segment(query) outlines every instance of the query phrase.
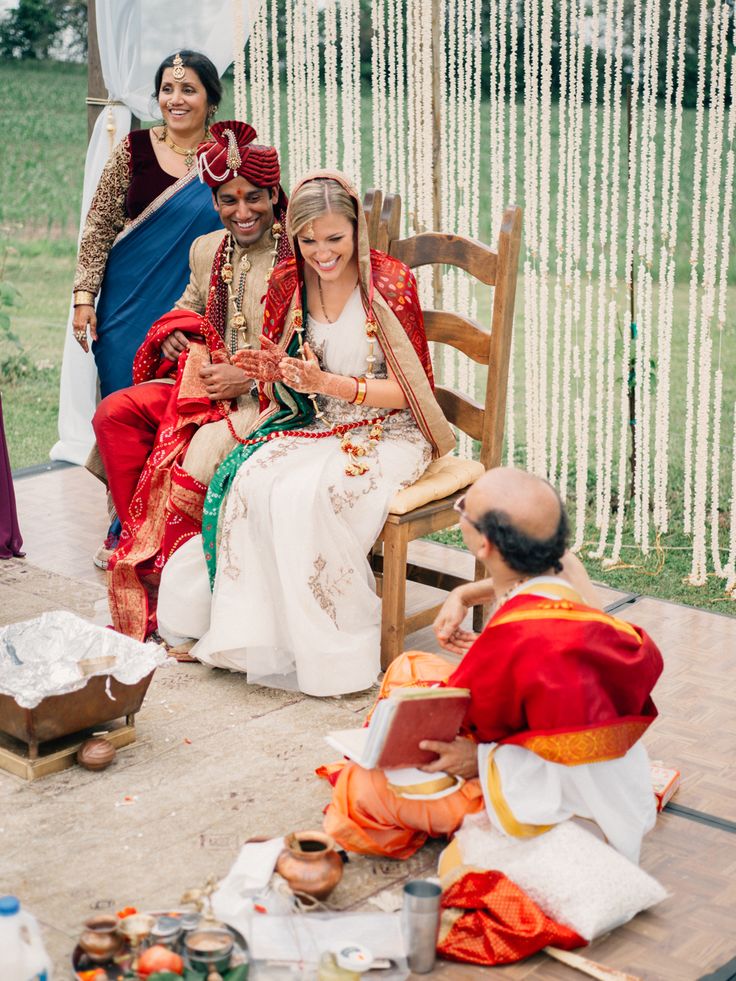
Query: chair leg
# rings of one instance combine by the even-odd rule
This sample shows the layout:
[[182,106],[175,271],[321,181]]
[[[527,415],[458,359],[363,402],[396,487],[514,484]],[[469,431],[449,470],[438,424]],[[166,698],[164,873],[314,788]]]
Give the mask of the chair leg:
[[[473,629],[476,633],[480,633],[483,629],[490,615],[491,608],[490,604],[484,604],[473,607],[473,615],[472,619],[473,625]],[[482,563],[476,560],[475,565],[474,581],[476,582],[483,578],[487,578],[488,572]]]
[[406,570],[408,543],[408,525],[393,525],[385,524],[384,529],[381,641],[381,666],[384,671],[403,649],[405,625],[406,585]]

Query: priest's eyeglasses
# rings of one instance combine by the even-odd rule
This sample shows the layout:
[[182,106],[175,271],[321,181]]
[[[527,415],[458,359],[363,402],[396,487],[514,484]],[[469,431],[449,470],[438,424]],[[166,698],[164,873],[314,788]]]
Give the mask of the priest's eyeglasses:
[[466,494],[464,493],[453,503],[453,510],[459,514],[461,518],[463,518],[474,528],[483,535],[482,530],[478,523],[469,517],[466,512],[465,508]]

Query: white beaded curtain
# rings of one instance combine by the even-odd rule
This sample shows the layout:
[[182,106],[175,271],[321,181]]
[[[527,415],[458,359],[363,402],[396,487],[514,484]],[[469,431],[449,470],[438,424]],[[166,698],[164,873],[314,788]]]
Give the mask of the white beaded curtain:
[[[497,222],[504,203],[515,199],[524,206],[524,233],[514,346],[516,360],[523,362],[523,392],[510,378],[506,456],[555,481],[572,509],[575,549],[582,548],[594,523],[594,554],[619,563],[623,548],[635,545],[646,555],[672,527],[672,498],[683,496],[685,531],[693,536],[693,584],[714,572],[736,588],[736,465],[732,457],[733,398],[727,405],[722,392],[734,351],[726,323],[734,174],[734,63],[725,57],[734,47],[734,16],[728,4],[715,0],[701,5],[692,194],[680,195],[683,160],[683,100],[688,0],[670,3],[663,32],[661,0],[635,0],[630,10],[608,0],[529,0],[524,5],[488,0],[488,172],[491,221]],[[686,385],[672,407],[673,345],[682,335],[683,294],[676,280],[676,249],[683,236],[682,214],[691,214],[691,264]],[[627,153],[623,70],[627,46],[631,63],[630,147]],[[523,121],[523,182],[517,190],[517,112]],[[516,104],[516,65],[523,64],[523,93]],[[557,53],[559,92],[552,98],[553,51]],[[632,431],[635,478],[631,488]],[[723,516],[730,511],[725,544]]]
[[[524,229],[513,348],[518,371],[509,383],[506,457],[556,482],[570,507],[576,549],[587,548],[610,564],[620,562],[625,548],[651,553],[668,530],[692,535],[692,583],[714,572],[736,587],[736,465],[731,427],[736,407],[727,380],[734,347],[726,319],[733,198],[735,69],[733,12],[724,0],[705,0],[700,8],[693,146],[685,146],[683,101],[689,0],[673,0],[664,19],[663,0],[530,0],[371,0],[368,30],[371,50],[369,105],[361,128],[360,0],[268,0],[251,14],[249,109],[260,134],[283,147],[291,184],[307,169],[319,165],[340,166],[361,186],[397,191],[402,197],[402,236],[436,228],[495,242],[504,206],[513,201],[524,207]],[[441,306],[474,317],[489,304],[463,274],[445,271],[439,279]],[[448,349],[434,359],[441,382],[476,397],[474,365]],[[689,238],[690,288],[676,280],[677,254]],[[423,305],[435,306],[436,285],[429,270],[418,271]],[[685,360],[683,391],[672,391],[676,359]],[[439,119],[439,156],[433,156],[433,111]],[[672,506],[681,497],[682,528],[673,527]],[[466,439],[459,449],[464,455],[474,451]],[[687,193],[680,192],[686,168]],[[442,190],[435,204],[435,180]]]
[[[683,160],[683,98],[688,0],[669,5],[666,32],[660,32],[660,0],[634,1],[629,22],[631,61],[630,152],[621,138],[626,119],[621,76],[624,46],[624,4],[562,0],[554,6],[560,27],[552,31],[550,0],[529,0],[523,11],[525,181],[520,196],[525,207],[523,266],[524,319],[517,317],[517,343],[524,346],[526,464],[555,482],[574,509],[575,548],[582,548],[592,519],[597,527],[595,554],[619,563],[627,534],[645,555],[671,527],[672,496],[683,495],[685,532],[692,534],[693,560],[690,582],[701,585],[712,572],[736,586],[736,466],[731,459],[728,482],[721,466],[731,449],[734,406],[723,404],[724,368],[734,360],[726,319],[734,161],[734,70],[726,56],[734,44],[734,19],[729,5],[718,0],[701,5],[692,195],[680,194]],[[679,405],[671,406],[672,357],[677,315],[676,252],[679,214],[691,212],[691,263],[685,391],[677,393]],[[491,98],[491,200],[494,211],[502,197],[505,129]],[[491,95],[501,75],[502,18],[491,2]],[[559,44],[559,89],[556,130],[550,112],[551,42]],[[721,542],[725,495],[731,495],[727,546]],[[673,458],[684,460],[684,480],[672,482]],[[601,53],[602,77],[596,60],[584,53],[590,45]],[[507,459],[520,452],[512,427]],[[629,486],[632,430],[634,469],[633,487]],[[685,418],[684,446],[680,446],[679,417]],[[622,222],[626,245],[618,247]]]
[[[724,428],[722,416],[723,358],[731,211],[733,204],[734,134],[733,100],[736,96],[736,79],[732,59],[730,79],[726,73],[729,22],[733,31],[733,20],[728,4],[714,3],[711,18],[700,25],[699,52],[710,49],[711,63],[707,89],[703,70],[699,73],[696,130],[703,140],[705,155],[697,146],[695,168],[704,175],[693,203],[691,269],[689,309],[688,363],[698,367],[689,374],[685,443],[685,511],[693,537],[693,558],[689,581],[694,585],[703,585],[710,570],[727,579],[727,586],[733,589],[733,528],[735,500],[731,497],[731,532],[727,562],[721,563],[719,526],[720,478],[720,451]],[[728,114],[725,106],[730,98]]]
[[236,117],[249,120],[257,129],[259,141],[274,143],[280,147],[287,183],[292,185],[308,170],[323,166],[343,169],[360,186],[362,180],[361,161],[360,0],[250,0],[251,37],[244,51],[242,14],[236,5],[232,10],[236,52],[233,68]]

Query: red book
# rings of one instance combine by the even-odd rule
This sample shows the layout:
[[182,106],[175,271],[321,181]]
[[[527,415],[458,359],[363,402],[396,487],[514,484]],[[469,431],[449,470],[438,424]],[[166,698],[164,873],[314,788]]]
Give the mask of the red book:
[[423,739],[450,742],[457,736],[470,701],[470,691],[463,688],[417,688],[399,688],[376,706],[369,727],[329,732],[325,738],[332,747],[365,768],[399,768],[425,765],[436,759],[438,754],[418,748]]

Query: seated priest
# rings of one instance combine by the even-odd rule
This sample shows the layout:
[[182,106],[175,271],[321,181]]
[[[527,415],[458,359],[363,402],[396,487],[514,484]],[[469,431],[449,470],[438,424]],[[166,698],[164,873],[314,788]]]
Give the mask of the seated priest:
[[[425,741],[419,745],[438,754],[435,761],[415,771],[366,770],[351,761],[319,770],[333,785],[333,798],[326,811],[324,827],[346,850],[407,859],[431,836],[451,836],[467,815],[485,808],[492,825],[509,836],[533,837],[574,816],[595,822],[608,842],[633,862],[638,860],[642,838],[654,825],[656,812],[648,757],[641,738],[657,714],[650,694],[663,668],[660,652],[645,632],[592,606],[594,590],[580,562],[566,551],[568,526],[565,509],[555,489],[543,479],[514,468],[496,468],[483,475],[456,504],[463,536],[470,551],[483,563],[491,578],[462,586],[452,593],[434,624],[441,645],[464,656],[456,667],[437,655],[412,652],[400,656],[387,670],[379,698],[402,686],[437,684],[468,688],[472,696],[460,735],[451,743]],[[463,630],[461,624],[470,605],[494,599],[495,611],[479,637]]]
[[200,532],[202,508],[209,481],[223,459],[251,429],[260,412],[255,383],[238,362],[244,350],[259,344],[268,279],[276,262],[292,254],[282,227],[287,201],[280,184],[279,158],[275,148],[256,144],[256,131],[244,121],[226,121],[211,126],[210,139],[196,149],[200,180],[209,185],[223,228],[194,240],[190,252],[190,280],[174,309],[152,325],[134,360],[134,385],[107,396],[99,405],[93,423],[107,482],[123,527],[118,548],[107,561],[110,608],[115,629],[141,640],[155,629],[156,585],[166,559],[184,542]]

